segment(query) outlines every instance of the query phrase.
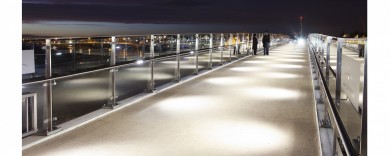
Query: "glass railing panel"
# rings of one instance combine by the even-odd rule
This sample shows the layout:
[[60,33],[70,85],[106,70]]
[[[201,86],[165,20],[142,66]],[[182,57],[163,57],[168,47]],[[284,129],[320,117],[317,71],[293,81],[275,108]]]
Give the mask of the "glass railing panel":
[[96,38],[74,39],[71,38],[67,39],[51,39],[52,69],[53,77],[62,76],[85,71],[98,68],[105,67],[109,66],[110,62],[111,42],[111,38],[108,37],[104,38]]
[[330,126],[332,129],[332,133],[329,133],[327,137],[328,137],[330,141],[330,145],[334,151],[328,151],[331,152],[335,153],[338,155],[347,155],[346,151],[345,146],[343,143],[342,136],[340,135],[339,126],[343,126],[342,125],[338,125],[336,124],[337,122],[335,118],[334,117],[335,115],[332,110],[330,106],[329,102],[327,98],[325,98],[325,105],[327,112],[328,116],[329,114],[329,119],[331,126]]
[[45,58],[46,48],[45,39],[23,39],[22,42],[22,79],[25,80],[31,80],[45,77]]
[[156,88],[163,85],[173,81],[175,80],[175,71],[177,67],[177,63],[176,56],[172,56],[174,57],[166,58],[160,58],[155,61],[154,68],[154,76],[155,86]]
[[196,57],[194,52],[190,52],[190,53],[185,54],[180,57],[180,74],[182,78],[185,77],[192,75],[195,73],[196,65]]
[[230,61],[230,57],[234,55],[232,55],[232,49],[234,49],[230,46],[224,46],[222,50],[223,50],[223,56],[222,54],[223,58],[223,62],[229,62]]
[[217,47],[221,46],[221,34],[219,33],[215,33],[217,34],[213,34],[213,47]]
[[239,34],[235,33],[233,33],[232,44],[233,45],[232,49],[233,47],[232,52],[232,60],[234,60],[238,58],[239,58],[238,51],[239,53],[240,45],[240,38]]
[[142,49],[143,51],[144,52],[139,55],[143,54],[142,55],[142,57],[140,56],[142,58],[146,59],[150,59],[151,58],[150,51],[151,47],[150,49],[151,45],[151,35],[146,35],[145,37],[145,41],[143,41],[141,45],[145,45],[145,47],[144,47],[145,49]]
[[248,33],[244,33],[245,41],[250,41],[252,36],[252,35]]
[[344,43],[344,47],[346,48],[357,52],[364,47],[364,41],[367,39],[363,38],[346,38]]
[[247,34],[247,47],[250,51],[252,49],[253,35],[254,34]]
[[[330,128],[332,128],[332,133],[328,133],[329,145],[332,150],[332,151],[337,149],[334,149],[334,147],[338,148],[340,147],[339,145],[337,142],[337,137],[338,138],[340,138],[339,134],[337,122],[334,117],[334,115],[331,106],[331,101],[328,100],[332,100],[332,97],[328,98],[325,93],[323,98],[324,102],[324,120],[321,121],[323,122],[327,122]],[[328,116],[329,118],[325,117]],[[336,140],[334,140],[335,138]],[[335,146],[339,146],[337,147]]]
[[107,104],[108,100],[111,96],[110,83],[110,68],[105,70],[99,71],[85,74],[77,75],[56,80],[56,85],[53,86],[53,118],[57,118],[57,121],[53,124],[60,124],[71,120],[81,116],[99,109],[105,104]]
[[336,96],[336,82],[337,64],[337,41],[336,39],[332,39],[330,43],[330,52],[329,67],[330,69],[329,74],[330,79],[329,82],[329,89],[332,96],[334,99]]
[[[320,70],[321,70],[325,77],[326,69],[326,47],[327,49],[326,44],[326,36],[320,36],[320,39],[317,41],[319,41],[317,47],[318,45],[318,50],[315,56],[317,57],[318,63],[321,65],[317,68]],[[279,34],[278,36],[278,40],[280,38]]]
[[143,59],[145,58],[145,53],[149,53],[149,49],[150,43],[149,45],[146,41],[147,36],[122,36],[120,37],[116,37],[117,42],[116,43],[116,64],[120,63]]
[[137,63],[133,63],[129,65],[118,67],[118,71],[116,73],[116,94],[118,97],[117,101],[120,101],[136,95],[145,92],[147,88],[147,83],[151,76],[150,71],[150,62],[148,61],[138,61]]
[[41,83],[28,84],[22,85],[22,92],[23,94],[28,93],[36,93],[37,95],[37,127],[39,131],[42,130],[46,129],[46,123],[44,123],[45,115],[46,112],[45,107],[44,101],[45,99],[45,95],[44,84],[47,84],[44,82],[39,82]]
[[180,44],[180,52],[186,52],[193,51],[195,50],[195,46],[196,38],[195,34],[183,34],[179,36],[181,37]]
[[210,58],[209,50],[202,50],[198,52],[198,68],[199,72],[205,70],[207,70],[209,66]]
[[261,33],[258,33],[256,34],[258,42],[257,49],[257,53],[259,54],[263,54],[261,52],[263,51],[262,40],[262,38]]
[[271,33],[269,34],[270,36],[270,46],[274,46],[274,43],[275,39],[274,41],[275,35]]
[[116,55],[115,53],[116,58],[115,60],[117,64],[120,64],[131,60],[131,56],[129,52],[128,51],[129,48],[127,43],[125,42],[121,42],[116,44],[116,51],[115,49]]
[[242,57],[246,55],[247,53],[247,48],[246,50],[247,47],[246,42],[241,42],[239,45],[239,49],[238,53],[242,55],[239,56]]
[[232,52],[231,57],[232,62],[233,60],[237,60],[240,56],[238,53],[238,52],[235,45],[231,47],[231,54]]
[[239,38],[240,38],[238,46],[238,53],[242,54],[239,56],[242,57],[242,55],[246,55],[246,45],[247,39],[245,33],[239,33]]
[[276,39],[276,38],[275,34],[270,33],[270,46],[274,46],[276,42],[275,43]]
[[215,47],[214,49],[213,47],[212,58],[212,65],[213,67],[222,65],[221,58],[221,53],[223,57],[223,48],[221,47]]
[[229,33],[224,33],[223,36],[224,41],[223,39],[224,42],[223,45],[229,45],[230,43],[230,38],[231,40],[230,35]]
[[154,53],[155,57],[160,57],[174,54],[176,53],[177,45],[177,35],[155,35],[154,46]]
[[259,49],[262,48],[263,48],[263,44],[262,41],[264,34],[263,33],[259,33],[258,36],[258,41]]
[[364,58],[359,56],[358,52],[354,50],[346,48],[343,48],[342,54],[341,79],[341,95],[340,107],[339,112],[344,125],[347,131],[349,137],[356,151],[360,150],[359,149],[359,142],[361,135],[361,115],[363,104],[363,95],[364,73]]
[[[341,61],[341,67],[339,72],[335,78],[333,74],[330,74],[329,85],[329,90],[331,94],[330,100],[335,104],[334,106],[335,112],[332,112],[330,107],[326,107],[331,117],[332,123],[335,124],[333,113],[338,120],[339,126],[333,125],[335,133],[337,133],[336,146],[336,151],[341,152],[344,147],[349,147],[348,151],[354,153],[359,153],[362,129],[362,118],[361,116],[363,108],[364,65],[364,57],[359,57],[359,54],[355,50],[346,48],[345,46],[342,46],[341,58],[337,58],[337,50],[335,47],[333,54],[332,53],[332,44],[331,49],[330,56],[335,55],[335,59]],[[315,56],[319,62],[327,56],[326,47],[322,55],[322,47],[325,40],[317,36],[312,40],[318,42],[313,44],[315,46],[319,49]],[[336,78],[340,78],[340,95],[337,97]],[[342,132],[347,145],[342,145],[339,130]],[[326,76],[325,63],[320,68],[324,76]],[[328,99],[325,99],[325,103],[328,103]],[[334,39],[331,43],[335,44]],[[337,74],[337,70],[334,66],[335,71]],[[347,42],[343,42],[344,45]],[[336,66],[337,60],[335,65]]]
[[199,34],[199,49],[208,49],[210,45],[210,34]]

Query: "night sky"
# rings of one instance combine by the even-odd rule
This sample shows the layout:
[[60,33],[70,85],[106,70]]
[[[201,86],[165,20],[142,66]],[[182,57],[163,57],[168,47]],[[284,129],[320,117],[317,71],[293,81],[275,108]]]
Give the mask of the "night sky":
[[303,16],[303,34],[320,33],[337,36],[342,32],[349,33],[356,31],[363,32],[367,32],[367,0],[271,0],[267,1],[261,0],[22,0],[22,31],[23,35],[64,36],[72,36],[76,37],[80,36],[121,35],[163,33],[208,33],[213,32],[217,33],[222,32],[262,32],[266,30],[273,33],[281,33],[291,35],[298,35],[300,29],[299,16]]

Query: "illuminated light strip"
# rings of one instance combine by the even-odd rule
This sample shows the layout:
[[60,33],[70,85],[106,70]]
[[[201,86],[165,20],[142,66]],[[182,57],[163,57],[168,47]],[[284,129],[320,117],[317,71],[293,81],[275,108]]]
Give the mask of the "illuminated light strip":
[[307,60],[299,59],[276,59],[279,61],[292,62],[304,62]]
[[271,87],[255,87],[247,89],[242,89],[242,92],[243,94],[253,96],[253,98],[257,98],[266,99],[264,98],[271,99],[287,99],[297,97],[301,94],[300,93],[296,91],[288,89]]
[[280,129],[266,123],[259,123],[258,121],[254,121],[231,119],[223,120],[208,121],[199,129],[203,129],[208,130],[200,134],[204,136],[202,136],[202,140],[209,140],[210,144],[216,145],[223,146],[223,148],[227,148],[235,150],[240,150],[244,149],[249,150],[255,150],[268,151],[280,149],[284,146],[289,146],[292,138]]
[[205,110],[214,104],[219,103],[218,98],[214,98],[211,96],[201,96],[197,95],[199,96],[190,96],[176,97],[172,99],[164,99],[161,101],[157,101],[159,102],[155,103],[156,107],[165,111],[172,111],[185,113]]
[[233,67],[235,68],[231,68],[230,70],[243,72],[254,71],[260,71],[264,69],[257,67]]
[[295,55],[281,54],[274,54],[272,55],[280,57],[293,58],[291,57],[296,58],[302,58],[306,56],[301,55]]
[[273,78],[288,79],[303,77],[301,75],[293,74],[286,73],[276,72],[268,72],[270,73],[265,73],[260,75],[260,76],[264,76],[269,78]]
[[246,61],[243,63],[256,64],[267,64],[270,62],[268,61]]
[[209,78],[205,80],[207,82],[212,84],[223,85],[238,85],[238,84],[242,85],[251,81],[251,79],[235,77],[220,77],[216,78]]
[[271,67],[278,68],[290,68],[288,69],[295,68],[303,68],[305,67],[301,65],[297,65],[285,64],[274,64],[270,65]]

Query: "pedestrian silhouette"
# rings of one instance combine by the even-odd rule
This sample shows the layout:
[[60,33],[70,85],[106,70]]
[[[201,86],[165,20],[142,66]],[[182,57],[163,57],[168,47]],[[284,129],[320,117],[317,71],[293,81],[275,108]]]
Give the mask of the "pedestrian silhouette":
[[264,50],[264,55],[269,55],[270,40],[270,36],[266,30],[262,39],[263,46]]
[[252,47],[254,55],[257,55],[257,49],[258,41],[255,33],[253,36],[253,38]]

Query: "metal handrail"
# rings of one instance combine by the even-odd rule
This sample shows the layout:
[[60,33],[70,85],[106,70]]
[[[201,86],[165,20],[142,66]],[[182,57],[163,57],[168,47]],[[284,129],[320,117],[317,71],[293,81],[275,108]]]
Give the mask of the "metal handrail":
[[[337,74],[336,73],[333,69],[334,68],[329,68],[335,78]],[[325,61],[328,61],[326,60],[328,59],[324,58]],[[329,59],[329,61],[330,61],[330,60]]]
[[[138,60],[131,60],[133,61],[129,61],[129,63],[117,65],[112,66],[98,69],[88,71],[61,76],[60,77],[50,78],[45,79],[31,82],[27,82],[21,84],[23,85],[28,85],[32,84],[41,83],[49,81],[53,81],[70,77],[78,76],[101,71],[114,69],[116,68],[128,66],[136,64],[136,61]],[[176,58],[177,54],[178,53],[174,53],[162,57],[148,58],[142,60],[145,61],[153,61],[171,59]],[[208,53],[208,50],[213,49],[220,48],[218,47],[223,47],[225,46],[221,46],[217,47],[200,49],[198,50],[198,54]],[[224,45],[227,46],[235,46],[233,45]],[[180,53],[178,54],[182,54],[184,53]],[[180,56],[184,56],[186,55],[182,55]],[[195,49],[194,51],[196,51]]]
[[[86,36],[82,37],[82,36],[58,37],[52,37],[54,36],[48,37],[25,37],[25,39],[35,40],[46,39],[60,39],[58,40],[65,39],[80,39],[97,38],[110,38],[114,36],[115,37],[135,37],[144,36],[144,37],[152,35],[178,35],[176,34],[138,34],[134,34],[132,35],[121,35],[103,36],[96,36],[90,37]],[[189,33],[179,34],[182,35],[188,35],[205,34],[236,34],[237,32],[235,33],[229,33],[225,32],[219,33],[213,32],[215,33]],[[240,34],[244,33],[245,34],[253,34],[252,32],[238,32]],[[271,33],[269,34],[278,35],[284,35],[282,34]],[[259,32],[260,33],[254,33],[257,34],[263,34]]]
[[[335,124],[342,140],[344,144],[344,147],[348,155],[356,156],[357,154],[354,149],[352,143],[349,138],[346,129],[343,124],[339,113],[337,107],[334,102],[332,96],[330,92],[326,81],[323,74],[322,70],[317,70],[319,71],[321,78],[322,83],[325,84],[324,86],[328,101],[332,112],[332,116],[335,120],[333,121],[336,121]],[[321,67],[318,61],[317,57],[315,57],[314,56],[316,63],[318,69],[321,68]],[[315,56],[314,51],[314,47],[311,42],[310,45],[312,48],[311,50]]]

